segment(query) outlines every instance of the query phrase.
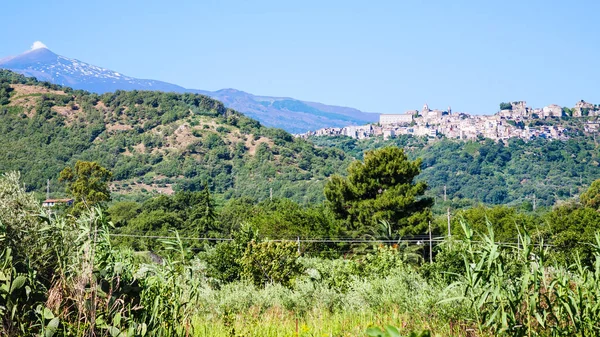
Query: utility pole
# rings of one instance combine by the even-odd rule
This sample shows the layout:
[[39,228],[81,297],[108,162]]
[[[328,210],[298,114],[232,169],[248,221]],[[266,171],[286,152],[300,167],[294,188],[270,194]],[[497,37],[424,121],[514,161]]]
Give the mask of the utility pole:
[[432,236],[431,221],[429,221],[429,262],[432,263],[432,247],[433,249],[432,242]]
[[50,179],[47,179],[47,184],[46,199],[48,200],[50,197]]
[[270,188],[270,201],[272,201],[273,195],[273,190],[274,189]]
[[300,254],[300,240],[298,236],[297,238],[297,252],[299,256]]
[[447,220],[448,234],[448,238],[452,237],[451,236],[451,222],[450,213],[450,209],[448,206],[447,211]]
[[446,203],[447,199],[447,188],[445,184],[444,186],[444,200]]
[[534,192],[533,197],[533,211],[537,210],[536,209],[536,196]]

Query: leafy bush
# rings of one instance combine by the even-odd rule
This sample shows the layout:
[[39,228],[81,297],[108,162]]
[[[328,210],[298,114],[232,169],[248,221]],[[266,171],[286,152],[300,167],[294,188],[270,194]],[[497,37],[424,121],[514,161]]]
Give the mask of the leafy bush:
[[249,224],[243,224],[239,231],[235,232],[232,241],[225,241],[218,244],[213,248],[207,251],[203,256],[207,264],[207,275],[218,281],[217,285],[226,284],[240,279],[243,272],[242,263],[241,259],[244,255],[249,243],[258,239],[258,232],[254,230]]
[[242,275],[257,286],[264,286],[268,284],[279,283],[285,286],[291,286],[295,278],[301,271],[301,265],[297,262],[298,256],[297,247],[294,242],[273,242],[275,241],[261,242],[251,241],[248,245],[241,259],[242,271]]

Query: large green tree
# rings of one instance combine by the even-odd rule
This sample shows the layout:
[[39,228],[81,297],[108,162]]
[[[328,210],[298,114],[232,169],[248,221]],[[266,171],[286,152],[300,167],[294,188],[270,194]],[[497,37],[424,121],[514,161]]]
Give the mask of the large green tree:
[[580,198],[581,203],[586,207],[596,209],[596,210],[600,209],[600,178],[591,184],[587,191],[582,194]]
[[99,205],[110,200],[109,182],[112,176],[111,172],[96,162],[77,161],[74,167],[66,167],[60,174],[59,180],[67,183],[67,193],[74,198],[74,210],[80,210],[90,208],[94,206]]
[[572,202],[556,208],[546,216],[546,220],[550,234],[549,240],[552,246],[553,257],[560,262],[569,263],[573,263],[577,254],[580,257],[583,263],[589,266],[593,266],[594,260],[593,256],[595,240],[595,235],[600,229],[600,213],[595,209],[587,207],[580,207]]
[[421,160],[410,161],[402,149],[395,147],[387,147],[383,149],[367,152],[364,157],[364,162],[358,161],[353,162],[348,169],[348,177],[344,178],[336,175],[326,184],[324,192],[327,199],[327,203],[338,219],[344,222],[349,234],[353,236],[364,236],[370,234],[380,235],[380,221],[384,220],[389,222],[393,231],[402,235],[423,232],[431,216],[430,208],[433,204],[432,199],[423,196],[427,186],[425,182],[414,182],[420,171]]

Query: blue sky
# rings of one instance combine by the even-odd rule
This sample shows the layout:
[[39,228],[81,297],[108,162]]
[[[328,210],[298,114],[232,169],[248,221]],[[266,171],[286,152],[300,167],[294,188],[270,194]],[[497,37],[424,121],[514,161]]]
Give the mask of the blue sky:
[[0,57],[18,54],[28,49],[34,41],[40,40],[56,53],[137,77],[167,81],[190,88],[210,90],[234,88],[260,95],[284,96],[358,108],[364,111],[393,113],[422,107],[425,102],[434,109],[452,106],[453,110],[475,113],[494,113],[501,101],[526,100],[529,105],[539,107],[553,103],[569,107],[581,99],[600,104],[600,26],[597,22],[600,5],[599,1],[434,1],[329,1],[297,0],[147,1],[70,1],[19,0],[2,3],[0,21],[5,28],[0,41]]

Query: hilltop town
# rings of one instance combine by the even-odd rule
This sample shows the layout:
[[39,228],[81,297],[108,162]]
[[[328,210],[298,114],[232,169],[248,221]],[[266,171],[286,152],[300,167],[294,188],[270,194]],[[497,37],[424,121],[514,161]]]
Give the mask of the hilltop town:
[[[325,128],[305,133],[297,136],[305,138],[312,136],[347,136],[360,139],[376,136],[391,138],[402,135],[427,136],[433,138],[442,137],[467,140],[482,137],[497,140],[503,140],[511,138],[520,138],[527,141],[537,138],[554,139],[569,139],[569,132],[580,131],[588,134],[597,132],[600,127],[600,106],[580,100],[572,109],[553,104],[540,108],[531,108],[523,101],[500,104],[500,111],[492,115],[473,115],[461,112],[453,112],[449,106],[446,110],[430,109],[426,103],[421,110],[410,110],[400,114],[380,114],[379,123],[360,126],[348,126],[341,128]],[[580,122],[575,130],[570,126],[566,125],[569,120],[575,120]]]

